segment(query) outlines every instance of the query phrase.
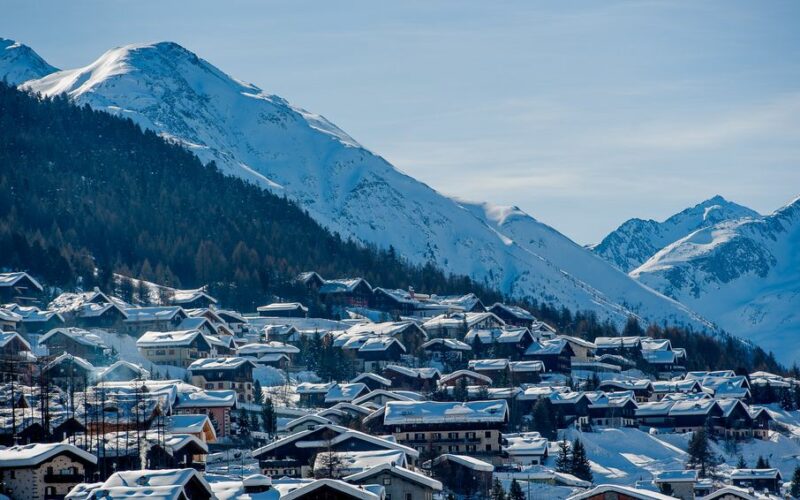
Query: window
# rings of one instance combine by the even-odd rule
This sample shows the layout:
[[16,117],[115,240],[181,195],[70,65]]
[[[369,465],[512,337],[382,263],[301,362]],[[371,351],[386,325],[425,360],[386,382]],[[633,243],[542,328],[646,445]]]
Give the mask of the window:
[[45,496],[54,496],[57,494],[56,491],[55,487],[51,486],[47,486],[45,489]]
[[386,485],[390,485],[391,483],[391,477],[384,477],[383,480],[383,484]]
[[486,438],[490,438],[491,436],[491,431],[485,431],[485,436]]
[[448,439],[457,439],[458,437],[458,433],[456,432],[449,432],[448,435]]
[[413,500],[412,497],[411,493],[406,493],[406,497],[405,495],[406,500]]
[[476,433],[474,432],[467,432],[466,434],[466,438],[469,439],[473,439],[476,437]]
[[492,449],[491,445],[490,444],[486,444],[485,446],[485,450],[487,451],[491,451]]

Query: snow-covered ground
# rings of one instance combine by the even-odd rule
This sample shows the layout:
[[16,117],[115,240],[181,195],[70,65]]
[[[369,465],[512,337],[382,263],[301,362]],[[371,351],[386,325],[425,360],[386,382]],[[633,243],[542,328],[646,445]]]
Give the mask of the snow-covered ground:
[[[604,429],[593,432],[582,432],[571,430],[565,434],[568,440],[573,440],[578,436],[585,446],[590,460],[595,483],[609,483],[631,485],[639,481],[649,482],[660,471],[683,469],[688,459],[687,449],[691,434],[652,434],[636,429],[626,428],[622,429]],[[790,478],[796,466],[800,465],[800,437],[773,433],[769,440],[755,439],[741,442],[733,446],[723,440],[710,442],[714,453],[720,456],[723,462],[718,469],[722,473],[735,467],[741,455],[749,466],[754,466],[759,456],[768,459],[771,466],[778,468],[786,479]],[[783,415],[788,422],[800,431],[800,412],[794,411]],[[551,448],[551,465],[558,450]]]

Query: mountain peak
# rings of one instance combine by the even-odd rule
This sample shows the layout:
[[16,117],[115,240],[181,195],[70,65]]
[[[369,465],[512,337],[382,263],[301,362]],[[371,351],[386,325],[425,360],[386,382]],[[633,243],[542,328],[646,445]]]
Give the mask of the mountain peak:
[[41,78],[44,76],[57,71],[57,69],[46,62],[32,49],[25,45],[10,39],[0,38],[0,80],[5,80],[7,83],[15,86],[29,80]]

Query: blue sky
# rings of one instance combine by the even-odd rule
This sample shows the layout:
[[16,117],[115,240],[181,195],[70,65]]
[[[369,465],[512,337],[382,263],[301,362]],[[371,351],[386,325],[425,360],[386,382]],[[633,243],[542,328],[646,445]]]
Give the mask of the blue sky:
[[442,192],[469,199],[516,205],[583,244],[596,241],[629,217],[662,218],[718,193],[767,214],[800,193],[800,2],[673,2],[651,1],[621,2],[385,2],[138,2],[137,1],[6,2],[0,22],[0,35],[29,44],[53,65],[64,68],[86,65],[108,48],[135,42],[174,40],[231,74],[329,118],[368,148]]

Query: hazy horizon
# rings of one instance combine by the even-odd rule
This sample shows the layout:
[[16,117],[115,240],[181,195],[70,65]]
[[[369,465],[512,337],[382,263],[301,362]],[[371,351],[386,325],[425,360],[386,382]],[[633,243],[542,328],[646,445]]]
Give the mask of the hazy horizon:
[[633,217],[661,219],[718,194],[766,214],[800,195],[800,34],[796,28],[800,5],[791,1],[756,4],[737,2],[674,3],[661,1],[557,4],[504,3],[503,7],[469,2],[413,3],[383,6],[359,1],[341,5],[238,3],[234,6],[207,2],[148,4],[90,1],[72,5],[50,2],[10,4],[0,20],[0,35],[29,45],[51,64],[61,68],[84,67],[110,48],[131,43],[174,40],[229,74],[326,117],[366,147],[391,161],[396,167],[450,196],[517,206],[579,242],[596,242],[625,220]]

